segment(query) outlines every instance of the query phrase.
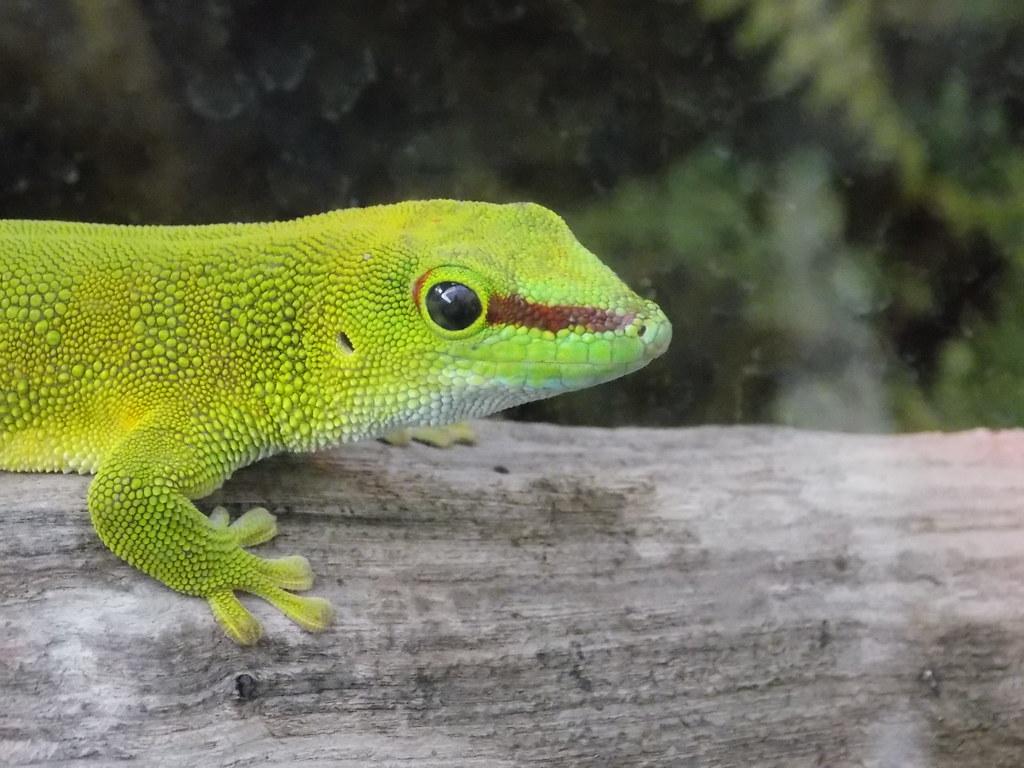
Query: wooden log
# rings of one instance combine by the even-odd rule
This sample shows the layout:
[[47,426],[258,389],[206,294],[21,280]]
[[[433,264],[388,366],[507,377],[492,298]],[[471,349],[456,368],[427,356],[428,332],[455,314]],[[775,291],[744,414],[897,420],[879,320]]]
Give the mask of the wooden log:
[[266,554],[305,553],[319,578],[315,590],[338,608],[337,624],[325,635],[306,634],[258,600],[248,600],[267,632],[256,648],[237,648],[221,634],[203,601],[178,595],[120,562],[97,542],[85,509],[86,477],[0,474],[0,765],[246,766],[250,765],[423,766],[1020,766],[1024,759],[1024,434],[978,432],[951,435],[855,436],[767,428],[579,429],[485,422],[479,446],[446,450],[361,444],[311,456],[279,457],[241,472],[202,507],[224,502],[234,514],[259,503],[277,512],[282,535],[260,550]]

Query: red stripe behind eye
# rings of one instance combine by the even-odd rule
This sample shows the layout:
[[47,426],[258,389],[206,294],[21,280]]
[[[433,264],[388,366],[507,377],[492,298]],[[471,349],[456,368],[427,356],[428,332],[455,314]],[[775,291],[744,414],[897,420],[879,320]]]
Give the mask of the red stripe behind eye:
[[567,328],[580,326],[591,332],[611,331],[623,328],[634,320],[635,314],[621,314],[593,307],[562,305],[544,305],[530,302],[518,295],[505,296],[494,295],[489,298],[486,321],[490,324],[502,324],[515,325],[555,332]]
[[419,304],[422,287],[433,270],[428,270],[416,280],[413,287],[412,294],[414,302],[418,305]]

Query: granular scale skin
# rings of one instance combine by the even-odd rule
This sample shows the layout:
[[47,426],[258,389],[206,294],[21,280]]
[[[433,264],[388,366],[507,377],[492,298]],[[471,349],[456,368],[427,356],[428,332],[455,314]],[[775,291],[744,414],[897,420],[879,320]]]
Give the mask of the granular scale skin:
[[[230,524],[223,509],[204,516],[192,502],[216,489],[234,470],[266,456],[380,435],[402,427],[444,424],[605,381],[640,368],[667,348],[672,329],[657,305],[639,297],[578,242],[556,214],[533,204],[503,205],[437,200],[332,212],[287,222],[170,227],[143,227],[24,221],[0,221],[0,469],[94,473],[87,502],[96,532],[113,553],[177,591],[206,598],[228,635],[244,645],[257,641],[261,628],[235,596],[238,591],[259,595],[308,630],[322,630],[330,624],[331,607],[321,598],[295,595],[313,585],[311,568],[302,556],[262,559],[245,550],[276,535],[274,516],[258,507]],[[466,285],[480,315],[466,328],[447,330],[432,316],[423,296],[439,282]]]

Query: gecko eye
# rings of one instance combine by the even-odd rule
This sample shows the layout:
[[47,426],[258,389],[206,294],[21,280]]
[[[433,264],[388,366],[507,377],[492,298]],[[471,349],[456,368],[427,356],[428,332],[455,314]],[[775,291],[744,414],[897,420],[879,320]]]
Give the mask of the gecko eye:
[[434,285],[428,290],[425,300],[427,311],[430,317],[437,325],[446,330],[457,331],[465,329],[478,319],[482,311],[482,305],[476,293],[465,285],[455,282],[441,282]]

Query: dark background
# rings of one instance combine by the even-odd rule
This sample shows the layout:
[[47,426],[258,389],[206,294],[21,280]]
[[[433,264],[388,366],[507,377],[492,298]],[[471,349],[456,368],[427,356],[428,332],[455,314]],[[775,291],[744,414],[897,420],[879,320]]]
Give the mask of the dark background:
[[783,423],[826,428],[878,430],[1020,424],[1024,406],[1024,3],[987,1],[735,0],[608,2],[561,0],[326,2],[69,0],[0,3],[0,216],[144,223],[188,223],[289,217],[331,208],[433,196],[541,202],[564,214],[581,239],[641,292],[659,301],[674,323],[675,341],[664,358],[621,382],[521,408],[517,416],[594,424]]

